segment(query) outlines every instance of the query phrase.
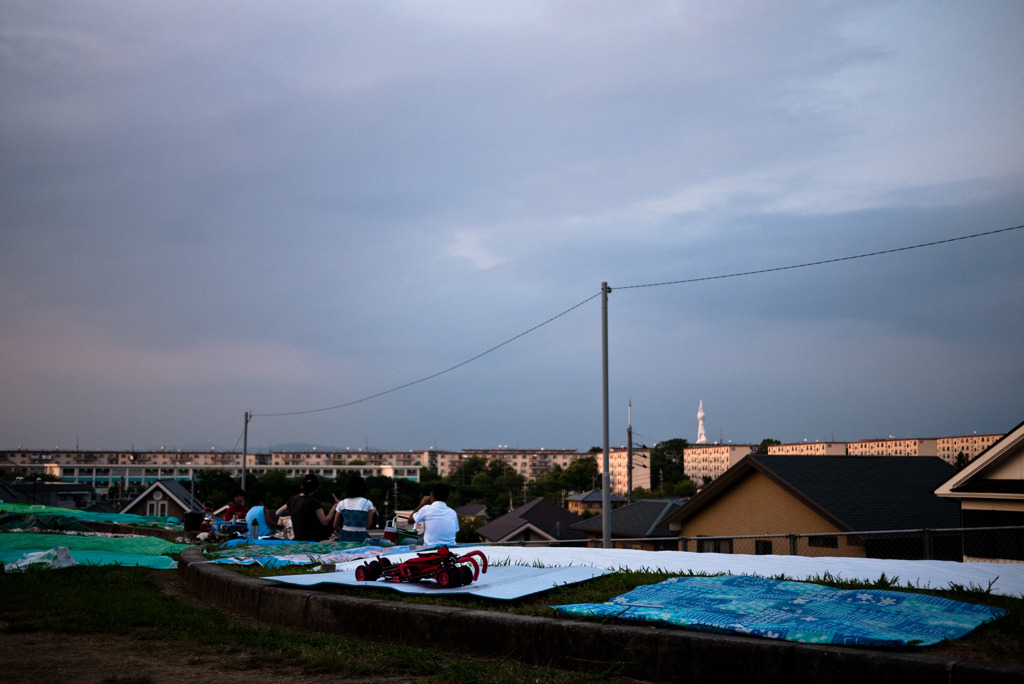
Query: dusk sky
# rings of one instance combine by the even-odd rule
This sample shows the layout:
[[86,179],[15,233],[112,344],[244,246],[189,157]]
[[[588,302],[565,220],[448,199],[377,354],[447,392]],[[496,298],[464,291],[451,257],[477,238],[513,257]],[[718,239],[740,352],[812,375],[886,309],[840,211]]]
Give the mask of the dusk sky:
[[[703,2],[164,2],[0,0],[0,449],[240,448],[245,411],[251,451],[293,441],[344,449],[587,448],[602,444],[600,283],[608,282],[609,390],[612,446],[625,444],[629,401],[636,443],[697,437],[697,407],[703,400],[708,440],[755,444],[768,436],[785,442],[1002,433],[1024,420],[1024,228],[1024,191],[1024,1]],[[724,276],[880,252],[994,231],[1003,232],[875,256],[730,278]]]

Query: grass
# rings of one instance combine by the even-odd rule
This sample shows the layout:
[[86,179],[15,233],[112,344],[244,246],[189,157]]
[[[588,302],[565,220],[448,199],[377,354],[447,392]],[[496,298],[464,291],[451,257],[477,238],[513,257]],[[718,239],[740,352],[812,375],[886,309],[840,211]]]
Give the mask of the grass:
[[[422,677],[438,682],[564,682],[617,681],[613,676],[528,668],[514,662],[457,658],[435,650],[333,637],[301,630],[248,625],[232,619],[215,608],[198,606],[163,593],[148,569],[111,566],[78,566],[66,569],[0,574],[0,617],[9,632],[42,632],[121,635],[172,642],[201,653],[227,657],[255,672],[264,667],[296,667],[309,674],[332,674],[341,676]],[[1005,608],[1009,615],[980,627],[962,639],[911,652],[1024,665],[1024,597],[1011,598],[992,594],[987,588],[951,586],[945,591],[920,590],[901,583],[898,577],[882,577],[874,583],[844,581],[827,574],[811,580],[839,588],[910,591]],[[639,586],[658,582],[679,574],[656,570],[624,570],[515,601],[495,602],[464,596],[411,596],[383,590],[321,585],[320,590],[377,599],[507,612],[554,618],[550,605],[602,602]],[[223,566],[252,577],[312,572],[308,566],[268,569],[257,566]]]
[[339,676],[426,677],[435,682],[492,682],[496,683],[617,681],[613,677],[525,667],[515,662],[458,658],[434,650],[409,647],[399,644],[382,644],[291,629],[247,625],[232,619],[215,608],[198,606],[163,593],[147,568],[84,565],[63,569],[0,574],[0,617],[9,633],[28,632],[119,635],[176,643],[198,652],[232,657],[232,661],[255,672],[264,667],[297,667],[307,674],[327,674]]
[[[827,573],[806,581],[843,589],[865,589],[910,592],[931,595],[953,600],[1002,608],[1009,612],[1006,616],[983,625],[961,639],[923,648],[914,648],[911,652],[1000,662],[1024,665],[1024,597],[1009,597],[991,593],[991,587],[964,586],[952,584],[944,591],[920,589],[901,582],[900,578],[883,575],[874,582],[852,581],[838,578]],[[549,606],[582,603],[601,603],[643,585],[658,583],[668,578],[696,574],[692,573],[672,573],[656,569],[634,570],[621,569],[614,573],[513,601],[489,601],[466,595],[437,596],[411,595],[378,589],[363,589],[341,585],[317,585],[320,591],[377,599],[495,611],[552,618],[557,616]],[[259,566],[228,565],[224,567],[251,577],[259,577],[314,573],[313,566],[289,566],[282,568],[263,568]],[[789,580],[795,579],[780,574],[772,579]]]

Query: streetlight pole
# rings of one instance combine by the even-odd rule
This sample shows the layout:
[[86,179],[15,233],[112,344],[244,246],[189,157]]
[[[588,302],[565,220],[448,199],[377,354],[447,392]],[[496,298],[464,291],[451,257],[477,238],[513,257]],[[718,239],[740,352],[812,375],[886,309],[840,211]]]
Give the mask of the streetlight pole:
[[606,282],[601,283],[602,333],[602,386],[603,408],[603,467],[602,490],[602,524],[603,548],[611,548],[610,493],[609,425],[608,372],[608,342],[607,319],[607,295],[610,290]]

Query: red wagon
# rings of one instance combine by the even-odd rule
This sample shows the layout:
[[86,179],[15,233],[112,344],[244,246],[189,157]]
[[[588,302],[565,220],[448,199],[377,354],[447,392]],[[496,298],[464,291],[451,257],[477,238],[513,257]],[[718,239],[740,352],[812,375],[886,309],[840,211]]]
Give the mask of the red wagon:
[[377,559],[367,562],[356,568],[355,576],[358,581],[375,581],[382,577],[391,582],[416,582],[426,579],[434,579],[442,588],[455,587],[467,585],[479,578],[480,572],[487,572],[487,558],[480,550],[473,551],[461,556],[452,552],[444,545],[436,550],[420,553],[416,557],[397,564],[392,563],[387,557],[382,556]]

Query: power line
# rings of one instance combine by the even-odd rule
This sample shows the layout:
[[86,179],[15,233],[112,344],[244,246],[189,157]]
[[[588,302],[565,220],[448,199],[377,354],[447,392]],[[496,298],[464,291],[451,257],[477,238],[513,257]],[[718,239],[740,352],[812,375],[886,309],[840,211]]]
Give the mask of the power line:
[[[885,250],[798,264],[728,274],[654,283],[619,286],[613,289],[634,289],[684,284],[762,274],[836,263],[907,251],[988,236],[1023,229],[1024,224],[1011,227],[999,229],[946,239]],[[358,399],[344,403],[326,407],[291,412],[250,414],[250,417],[278,417],[302,415],[341,409],[358,404],[434,379],[471,363],[547,325],[600,296],[598,292],[556,315],[538,324],[471,358],[425,377]]]
[[950,243],[1022,229],[1024,225],[1019,225],[1013,227],[1005,228],[942,240],[856,255],[799,264],[721,275],[701,277],[674,281],[623,286],[619,286],[614,289],[627,289],[666,286],[670,285],[683,284],[761,274],[802,268],[872,257]]
[[300,411],[280,413],[252,414],[253,417],[274,417],[300,415],[334,410],[354,405],[422,383],[448,373],[479,359],[516,340],[564,316],[600,295],[600,293],[596,293],[573,306],[519,334],[469,359],[445,369],[424,377],[363,398],[332,406]]

